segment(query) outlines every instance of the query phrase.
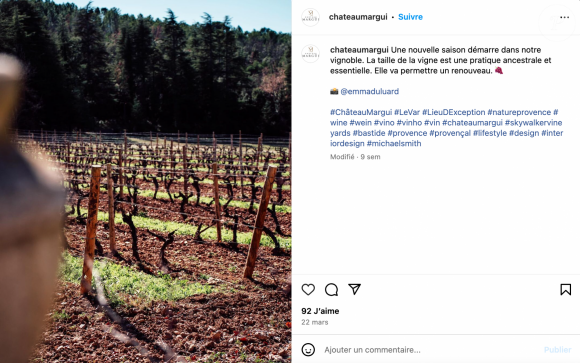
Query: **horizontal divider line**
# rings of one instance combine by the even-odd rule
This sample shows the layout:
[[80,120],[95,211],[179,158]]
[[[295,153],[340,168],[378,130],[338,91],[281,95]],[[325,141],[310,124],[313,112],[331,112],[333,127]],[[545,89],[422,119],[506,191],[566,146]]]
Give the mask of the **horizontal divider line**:
[[430,274],[427,273],[423,274],[346,274],[342,273],[338,274],[311,274],[293,273],[292,276],[564,276],[580,276],[580,274],[561,273],[543,274],[463,274],[459,273],[455,274],[440,274],[436,273]]
[[576,336],[580,334],[500,334],[442,334],[363,334],[365,333],[359,334],[342,334],[338,333],[332,334],[302,334],[294,333],[291,335],[315,335],[319,336],[328,335],[343,335],[347,336],[358,335],[373,335],[377,336],[388,335],[399,335],[403,336],[416,335],[422,335],[435,336],[439,335],[444,336],[459,336],[463,335],[470,336],[488,336],[486,335],[493,336],[495,335],[500,336],[519,336],[524,335],[547,336],[562,336],[560,335],[569,336]]

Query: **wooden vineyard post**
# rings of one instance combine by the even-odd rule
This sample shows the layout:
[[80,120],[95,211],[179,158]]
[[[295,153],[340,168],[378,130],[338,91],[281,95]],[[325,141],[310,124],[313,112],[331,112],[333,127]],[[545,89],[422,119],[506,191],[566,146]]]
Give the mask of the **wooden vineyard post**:
[[86,237],[83,268],[81,283],[81,294],[86,294],[91,290],[92,274],[94,259],[94,254],[98,214],[98,205],[100,185],[101,165],[93,165],[91,169],[91,179],[88,212],[86,230]]
[[216,162],[217,162],[217,141],[214,136],[212,141],[213,143],[213,161]]
[[170,143],[170,149],[169,153],[170,159],[170,166],[171,174],[172,178],[175,178],[175,161],[173,147],[173,140],[171,140]]
[[243,158],[242,141],[242,134],[240,129],[239,134],[239,157],[240,171],[242,167]]
[[212,132],[212,139],[213,157],[213,162],[217,162],[216,153],[216,145],[215,132]]
[[240,181],[240,188],[241,194],[242,200],[244,195],[243,192],[243,171],[242,167],[243,159],[242,140],[242,133],[240,129],[239,132],[239,148],[240,152],[239,161]]
[[[74,150],[70,151],[70,143],[69,145],[69,151],[71,156],[72,153],[72,160],[70,156],[69,155],[69,161],[71,170],[75,170],[76,170],[77,166],[77,160],[76,153],[77,155],[78,144],[76,147],[73,143],[73,149]],[[74,169],[73,168],[74,166]]]
[[70,144],[68,141],[66,144],[67,165],[66,168],[70,168],[72,170],[70,152]]
[[183,191],[184,196],[188,196],[188,178],[187,159],[186,161],[187,153],[187,146],[183,146],[182,149],[183,171],[184,169],[184,193]]
[[214,162],[212,167],[213,181],[214,191],[215,207],[215,211],[217,223],[217,238],[218,242],[222,243],[222,236],[221,231],[222,227],[221,218],[221,206],[219,198],[219,194],[218,175],[217,176],[218,169],[217,162]]
[[289,183],[291,186],[292,177],[291,179],[292,171],[292,152],[291,154],[292,148],[292,134],[290,131],[289,136],[289,149],[288,153],[289,169]]
[[200,138],[198,133],[197,138],[197,158],[199,162],[200,152]]
[[245,278],[251,278],[254,270],[264,224],[271,193],[277,169],[275,166],[268,166],[266,178],[258,212],[256,218],[254,229],[250,246],[248,253],[245,270],[243,276]]
[[123,157],[124,166],[127,167],[128,159],[128,143],[126,134],[126,130],[125,129],[124,136],[124,159]]
[[107,181],[108,201],[108,205],[109,219],[108,217],[109,225],[109,240],[110,248],[112,255],[117,255],[115,232],[115,218],[114,197],[113,188],[112,167],[110,163],[107,166]]
[[[232,159],[233,157],[233,152],[234,148],[233,143],[233,134],[231,134],[230,137],[230,141],[231,143],[230,148],[229,159]],[[233,161],[229,161],[232,162],[233,164]]]
[[118,177],[120,189],[119,192],[119,199],[123,201],[124,193],[124,185],[123,176],[124,172],[123,163],[123,152],[121,148],[119,151],[119,175]]
[[260,136],[258,140],[257,154],[257,161],[256,165],[259,166],[261,158],[262,142],[262,140],[263,134],[260,134]]

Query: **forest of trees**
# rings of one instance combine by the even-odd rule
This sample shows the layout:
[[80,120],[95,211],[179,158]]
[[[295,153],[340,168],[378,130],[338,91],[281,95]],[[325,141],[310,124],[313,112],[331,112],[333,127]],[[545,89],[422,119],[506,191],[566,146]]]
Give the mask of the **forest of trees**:
[[272,135],[286,135],[290,128],[291,35],[265,28],[249,32],[232,26],[229,18],[217,20],[206,14],[199,23],[189,24],[180,21],[170,9],[164,19],[123,14],[116,8],[96,8],[90,3],[82,9],[73,4],[62,4],[41,0],[0,0],[0,52],[13,54],[23,61],[27,69],[26,86],[16,126],[21,129],[73,130],[150,131],[207,133],[212,131],[230,133],[240,129],[247,133],[263,132]]

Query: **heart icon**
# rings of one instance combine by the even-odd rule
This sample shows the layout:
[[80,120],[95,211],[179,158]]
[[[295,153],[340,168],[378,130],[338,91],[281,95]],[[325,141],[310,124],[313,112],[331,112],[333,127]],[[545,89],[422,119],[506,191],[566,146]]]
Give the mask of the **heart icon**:
[[302,286],[302,290],[305,294],[309,296],[313,291],[314,293],[315,288],[314,284],[303,284]]

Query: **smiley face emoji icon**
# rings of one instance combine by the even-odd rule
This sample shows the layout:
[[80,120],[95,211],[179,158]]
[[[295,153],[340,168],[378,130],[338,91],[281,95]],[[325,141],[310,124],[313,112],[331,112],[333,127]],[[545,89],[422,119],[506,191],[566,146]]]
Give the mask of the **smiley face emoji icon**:
[[302,346],[302,352],[305,356],[309,357],[313,355],[315,351],[315,347],[310,343],[307,343]]

